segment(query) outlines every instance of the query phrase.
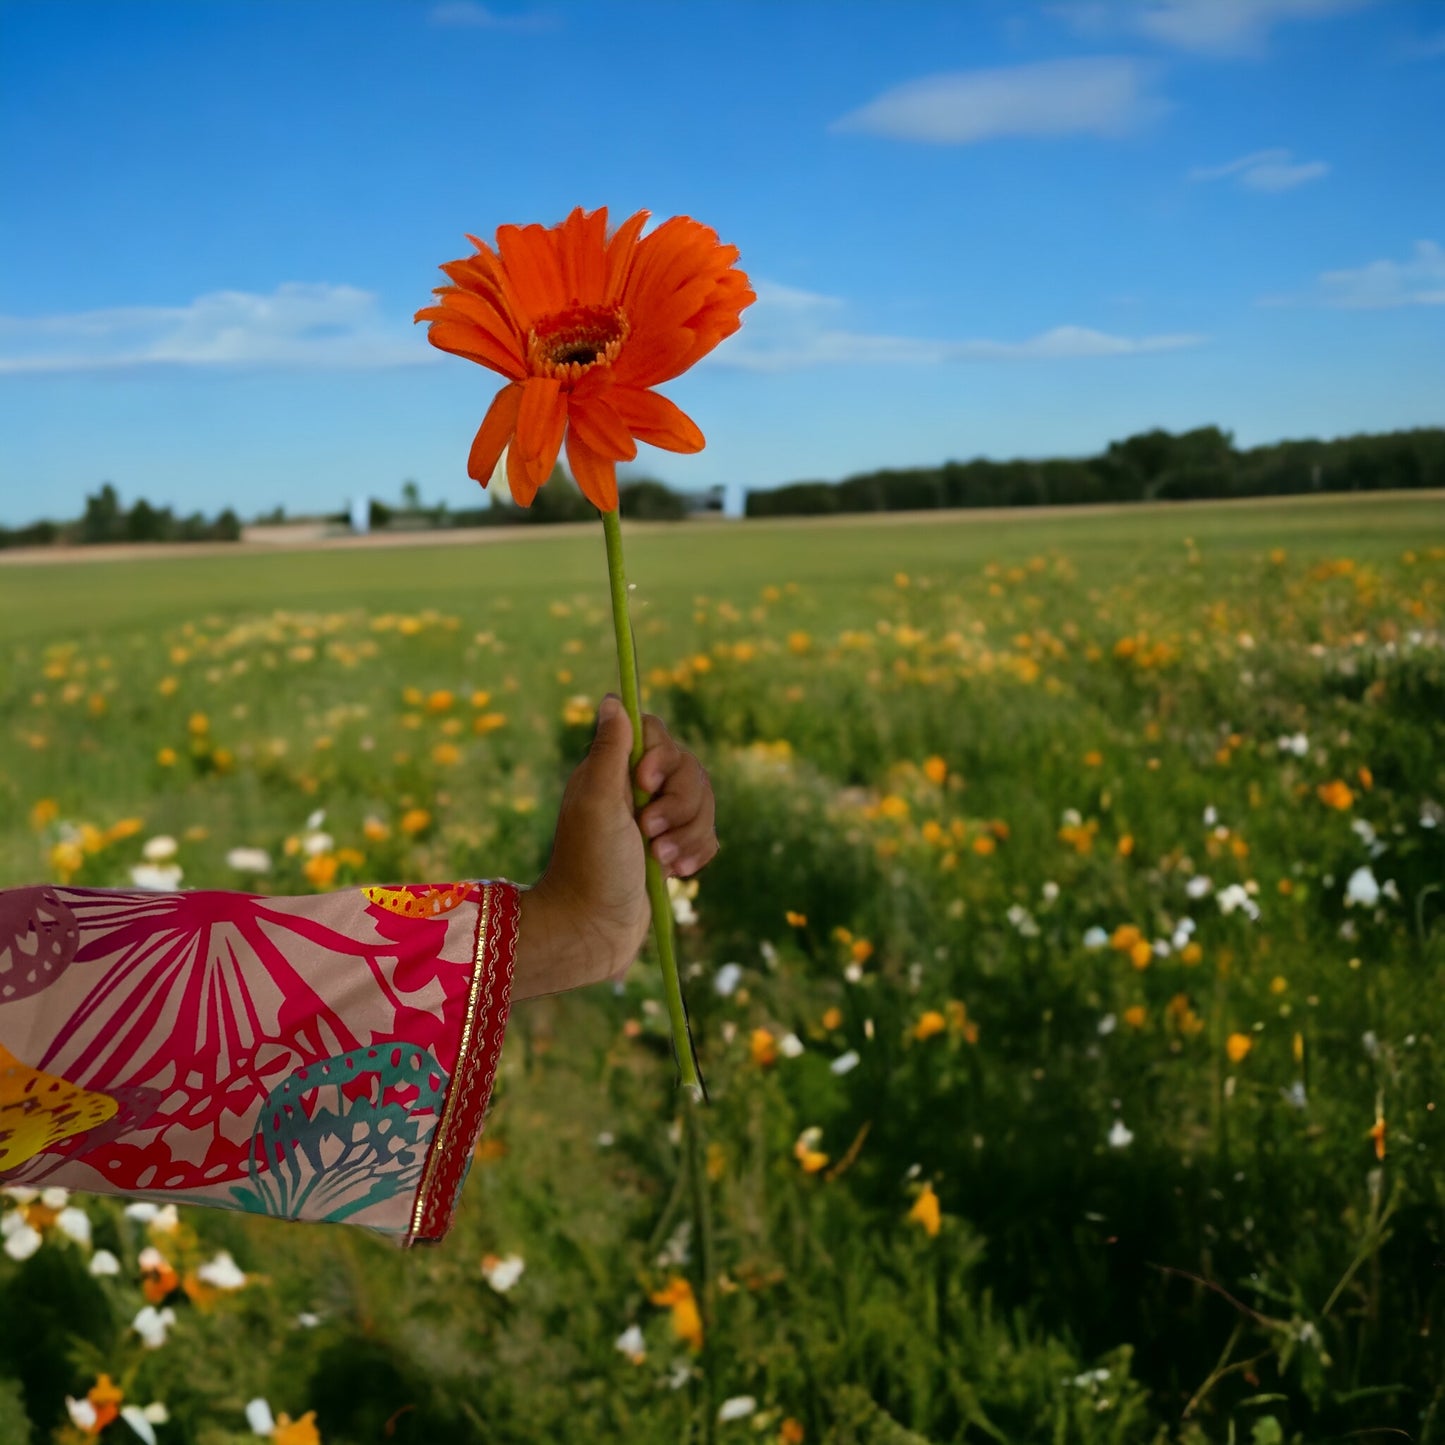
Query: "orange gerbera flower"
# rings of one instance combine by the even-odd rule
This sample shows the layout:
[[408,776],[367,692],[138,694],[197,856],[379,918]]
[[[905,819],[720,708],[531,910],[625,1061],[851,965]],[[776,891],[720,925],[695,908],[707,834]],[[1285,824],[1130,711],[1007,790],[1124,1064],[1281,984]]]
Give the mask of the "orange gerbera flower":
[[454,284],[436,289],[438,303],[419,310],[415,320],[431,322],[427,339],[436,346],[480,363],[510,380],[494,399],[470,449],[468,474],[486,486],[505,448],[508,478],[515,501],[527,507],[552,471],[565,437],[570,468],[584,495],[603,512],[617,509],[615,462],[634,458],[638,440],[676,452],[697,452],[705,444],[700,430],[679,408],[650,388],[679,375],[740,327],[740,311],[756,299],[745,274],[735,268],[737,248],[721,245],[715,232],[688,217],[673,217],[639,240],[648,212],[638,212],[607,237],[605,208],[586,214],[579,207],[559,226],[501,226],[494,249],[470,235],[478,254],[441,266]]

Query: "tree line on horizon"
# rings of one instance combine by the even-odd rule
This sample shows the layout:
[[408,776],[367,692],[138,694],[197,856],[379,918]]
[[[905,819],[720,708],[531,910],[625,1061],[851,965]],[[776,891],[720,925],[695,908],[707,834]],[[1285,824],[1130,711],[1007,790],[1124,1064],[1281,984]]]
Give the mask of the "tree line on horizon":
[[[1157,429],[1112,443],[1100,454],[1082,458],[948,461],[937,467],[889,468],[857,474],[838,481],[803,481],[746,493],[745,514],[750,517],[896,511],[1286,496],[1325,492],[1445,489],[1445,426],[1325,440],[1292,440],[1239,450],[1231,434],[1211,425],[1179,434]],[[199,512],[184,517],[140,499],[125,508],[111,482],[89,497],[80,519],[0,529],[0,547],[150,542],[241,540],[242,522],[230,507],[209,520]],[[500,496],[488,505],[466,509],[423,505],[415,482],[404,483],[401,503],[370,502],[372,529],[487,527],[591,520],[595,512],[560,464],[528,509]],[[690,514],[687,499],[658,480],[638,478],[622,482],[619,492],[621,515],[639,520],[679,520]],[[256,520],[275,523],[286,520],[283,507]],[[339,525],[349,521],[349,512],[325,518]]]
[[1336,439],[1285,441],[1243,450],[1235,449],[1232,434],[1211,425],[1175,435],[1160,428],[1112,443],[1099,455],[1075,459],[947,461],[942,466],[878,470],[857,474],[838,482],[805,481],[747,494],[746,515],[753,517],[861,512],[1239,498],[1334,492],[1445,488],[1445,428],[1425,428]]
[[123,505],[116,489],[109,481],[88,498],[81,518],[60,522],[44,520],[13,529],[0,528],[0,548],[9,547],[157,542],[240,541],[242,523],[233,509],[225,508],[212,520],[199,513],[178,517],[169,507],[155,507],[142,498],[128,508]]

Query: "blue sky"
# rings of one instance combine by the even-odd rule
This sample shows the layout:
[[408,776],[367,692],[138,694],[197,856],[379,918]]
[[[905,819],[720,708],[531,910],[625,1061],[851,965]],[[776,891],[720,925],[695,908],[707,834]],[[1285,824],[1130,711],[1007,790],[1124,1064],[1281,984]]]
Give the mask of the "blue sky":
[[0,523],[74,514],[100,482],[184,510],[335,509],[357,492],[392,498],[413,477],[427,499],[475,505],[464,460],[496,377],[428,347],[409,317],[442,279],[435,267],[505,222],[556,221],[576,204],[697,216],[738,247],[761,296],[738,335],[666,391],[703,426],[707,450],[687,459],[643,448],[636,468],[688,489],[725,481],[754,487],[953,457],[1081,454],[1150,426],[1224,425],[1241,443],[1445,423],[1445,12],[1443,0],[977,0],[966,3],[608,3],[604,0],[345,0],[335,3],[0,0]]

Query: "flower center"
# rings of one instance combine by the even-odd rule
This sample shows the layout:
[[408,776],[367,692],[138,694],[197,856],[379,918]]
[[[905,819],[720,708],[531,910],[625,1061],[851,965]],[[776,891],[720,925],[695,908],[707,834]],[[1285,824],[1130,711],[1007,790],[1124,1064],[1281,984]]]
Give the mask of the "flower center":
[[629,321],[621,308],[578,305],[542,318],[528,334],[528,361],[533,374],[576,382],[591,366],[615,362],[630,331]]

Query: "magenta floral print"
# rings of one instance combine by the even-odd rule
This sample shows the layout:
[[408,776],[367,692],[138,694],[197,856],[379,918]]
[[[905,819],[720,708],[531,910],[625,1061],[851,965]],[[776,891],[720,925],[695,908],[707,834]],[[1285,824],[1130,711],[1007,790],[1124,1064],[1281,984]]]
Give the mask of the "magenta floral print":
[[270,898],[229,892],[142,893],[48,887],[0,891],[0,1183],[45,1184],[230,1207],[291,1218],[348,1220],[412,1240],[444,1235],[486,1111],[509,1008],[517,923],[517,889],[507,882],[370,889],[299,898]]

